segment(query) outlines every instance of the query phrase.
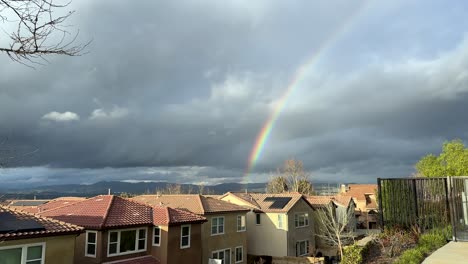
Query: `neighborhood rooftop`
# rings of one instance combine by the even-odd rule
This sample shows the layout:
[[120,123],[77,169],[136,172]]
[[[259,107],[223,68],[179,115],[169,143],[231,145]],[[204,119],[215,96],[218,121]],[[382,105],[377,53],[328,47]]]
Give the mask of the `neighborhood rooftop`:
[[78,226],[60,221],[23,212],[18,211],[10,208],[0,206],[0,240],[7,240],[29,238],[60,235],[65,234],[77,234],[81,232],[82,228]]
[[131,198],[136,201],[145,203],[154,206],[167,206],[184,210],[192,212],[197,214],[202,215],[213,213],[227,212],[231,212],[248,211],[248,208],[244,207],[220,200],[200,195],[143,195]]
[[113,227],[136,226],[156,223],[159,224],[173,224],[205,221],[205,219],[196,215],[183,211],[165,207],[152,207],[138,202],[112,195],[101,195],[81,201],[46,211],[40,212],[41,215],[50,217],[88,228],[94,228],[99,229]]
[[267,194],[263,193],[245,193],[227,192],[223,197],[231,194],[249,204],[252,209],[258,210],[264,212],[288,212],[301,198],[308,202],[302,194],[298,193]]

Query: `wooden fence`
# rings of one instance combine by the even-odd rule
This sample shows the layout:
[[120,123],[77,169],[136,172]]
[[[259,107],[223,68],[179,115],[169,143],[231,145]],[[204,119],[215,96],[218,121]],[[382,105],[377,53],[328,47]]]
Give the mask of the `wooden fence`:
[[381,216],[381,227],[397,226],[407,228],[418,227],[422,231],[434,228],[445,227],[450,224],[450,210],[448,184],[448,179],[440,177],[438,178],[406,178],[378,179],[378,199]]

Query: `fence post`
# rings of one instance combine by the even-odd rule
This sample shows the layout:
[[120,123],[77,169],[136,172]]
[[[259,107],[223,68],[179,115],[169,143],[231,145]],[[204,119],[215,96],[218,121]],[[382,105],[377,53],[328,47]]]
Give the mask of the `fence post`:
[[416,179],[412,179],[413,191],[414,195],[415,213],[416,219],[416,224],[421,228],[419,224],[419,213],[418,202],[418,198],[416,186]]
[[456,242],[457,240],[456,226],[456,222],[455,217],[456,219],[456,214],[454,202],[455,200],[453,194],[452,180],[450,176],[446,176],[446,188],[447,202],[449,205],[449,214],[450,220],[452,227],[452,240]]
[[384,221],[382,201],[382,197],[381,178],[377,178],[378,188],[378,196],[379,205],[380,224],[381,230],[383,233],[384,229]]

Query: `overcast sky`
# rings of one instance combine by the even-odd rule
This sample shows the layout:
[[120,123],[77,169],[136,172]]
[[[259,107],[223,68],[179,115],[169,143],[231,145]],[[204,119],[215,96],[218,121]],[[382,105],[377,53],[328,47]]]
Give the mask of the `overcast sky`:
[[[292,157],[303,161],[313,180],[337,182],[375,182],[377,177],[402,177],[411,175],[418,159],[428,153],[439,153],[443,141],[458,138],[468,140],[468,17],[468,3],[464,1],[308,1],[247,1],[159,1],[75,0],[71,8],[77,11],[71,21],[80,32],[80,41],[92,40],[88,53],[80,57],[51,57],[49,64],[32,69],[11,61],[5,54],[0,54],[0,141],[6,168],[0,170],[0,178],[3,186],[91,183],[103,180],[150,180],[186,183],[255,182],[266,181],[285,159]],[[262,154],[248,177],[243,175],[257,135],[299,69],[312,58],[316,58],[305,70],[279,116]]]

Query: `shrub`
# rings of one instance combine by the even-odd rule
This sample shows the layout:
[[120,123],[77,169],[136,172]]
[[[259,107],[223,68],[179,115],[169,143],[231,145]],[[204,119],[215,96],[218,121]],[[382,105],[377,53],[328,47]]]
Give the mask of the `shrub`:
[[343,248],[343,254],[341,264],[360,264],[364,261],[363,260],[364,247],[353,244],[354,245],[347,246]]
[[400,258],[393,263],[395,264],[420,264],[424,260],[427,253],[426,250],[429,250],[425,247],[416,247],[416,248],[407,250],[399,257]]
[[434,229],[427,233],[423,234],[419,237],[418,244],[416,248],[411,249],[404,251],[397,261],[393,263],[400,264],[420,264],[430,253],[446,244],[447,242],[447,237],[449,234],[446,229]]

